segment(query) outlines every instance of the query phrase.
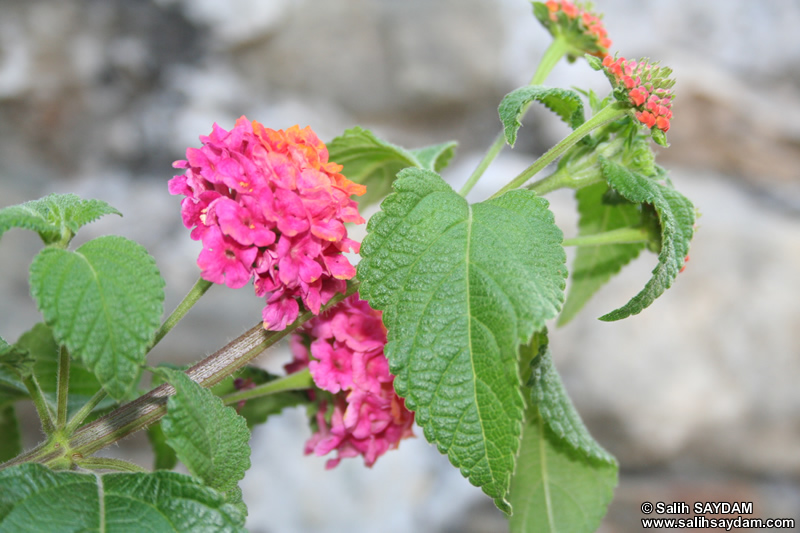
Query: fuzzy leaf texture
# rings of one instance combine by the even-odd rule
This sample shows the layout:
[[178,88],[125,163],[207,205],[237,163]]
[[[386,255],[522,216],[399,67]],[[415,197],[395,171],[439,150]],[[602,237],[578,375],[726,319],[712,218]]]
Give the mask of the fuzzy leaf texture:
[[72,357],[78,357],[96,376],[107,392],[116,399],[124,399],[135,387],[150,344],[159,325],[164,300],[163,281],[153,259],[142,246],[120,236],[105,236],[88,242],[74,251],[46,248],[35,257],[30,269],[31,292],[37,305],[59,344],[66,345]]
[[0,464],[14,458],[22,452],[21,437],[19,426],[13,402],[14,401],[0,396],[0,436]]
[[506,499],[523,421],[523,407],[517,363],[518,345],[526,344],[547,319],[554,317],[562,305],[566,271],[561,231],[555,226],[547,201],[526,190],[513,190],[501,197],[470,206],[436,174],[427,170],[407,169],[399,173],[394,192],[382,204],[382,210],[371,218],[361,251],[363,257],[359,265],[360,293],[376,309],[382,309],[388,332],[387,355],[397,391],[415,413],[427,439],[437,446],[471,483],[482,488],[505,513],[512,510]]
[[526,418],[516,470],[511,484],[510,499],[515,512],[509,519],[510,533],[592,533],[596,531],[613,497],[613,490],[617,483],[617,465],[604,462],[590,460],[584,455],[578,453],[563,440],[558,438],[546,425],[536,406],[529,406],[526,411]]
[[188,476],[170,472],[109,474],[99,475],[52,471],[41,465],[28,463],[0,471],[0,533],[16,533],[22,531],[33,533],[51,533],[57,531],[95,531],[103,533],[140,533],[144,531],[162,532],[211,533],[246,532],[244,525],[245,515],[221,494]]
[[530,399],[533,405],[538,407],[539,415],[548,427],[559,440],[588,459],[602,462],[612,465],[617,465],[615,458],[611,455],[596,442],[587,429],[567,393],[554,364],[549,349],[546,349],[532,361],[532,371],[529,385]]
[[389,193],[398,172],[407,167],[424,168],[438,172],[445,167],[453,157],[457,143],[450,142],[414,150],[408,150],[380,139],[369,130],[359,127],[355,127],[345,131],[342,135],[335,138],[327,145],[330,161],[343,165],[343,174],[353,181],[366,186],[368,191],[358,199],[360,208],[379,201]]
[[162,368],[158,371],[176,390],[176,394],[168,398],[167,413],[163,418],[161,424],[166,441],[192,474],[200,478],[210,487],[225,492],[234,490],[250,465],[249,431],[245,421],[233,408],[224,406],[218,397],[192,380],[184,373],[178,370]]
[[77,232],[79,228],[107,214],[116,214],[121,216],[120,212],[103,201],[94,199],[90,200],[85,200],[73,194],[51,194],[44,198],[0,209],[0,237],[11,228],[21,228],[33,230],[38,233],[45,244],[49,244],[60,241],[66,234],[68,240]]
[[691,202],[667,183],[659,181],[661,176],[650,178],[630,170],[619,164],[600,157],[603,176],[612,187],[630,202],[652,204],[658,215],[661,232],[661,249],[658,256],[658,263],[652,272],[652,276],[642,291],[635,296],[624,306],[601,317],[605,321],[619,320],[638,313],[647,307],[668,288],[672,285],[684,263],[694,231],[695,210]]
[[[55,412],[57,401],[57,389],[59,348],[53,336],[51,329],[44,323],[38,323],[30,330],[21,335],[15,346],[20,350],[26,352],[33,361],[33,371],[44,395],[45,399]],[[68,416],[74,414],[96,393],[101,389],[101,385],[94,374],[85,367],[80,360],[71,361],[69,377]],[[107,408],[114,402],[108,398],[99,404],[96,410]]]
[[[644,241],[636,243],[613,244],[578,247],[571,271],[571,282],[563,309],[558,319],[558,325],[562,326],[572,320],[598,290],[605,284],[627,264],[639,255],[645,247]],[[610,202],[605,199],[609,189],[607,184],[599,183],[577,190],[576,197],[580,216],[578,236],[582,236],[598,234],[617,229],[636,226],[641,220],[641,213],[638,206],[626,201],[618,202]]]
[[532,86],[528,85],[517,89],[506,95],[502,100],[498,110],[500,118],[503,124],[506,141],[512,148],[515,144],[518,130],[522,125],[520,120],[525,111],[532,102],[537,101],[541,103],[556,114],[574,130],[584,122],[583,101],[578,93],[572,90],[539,86]]

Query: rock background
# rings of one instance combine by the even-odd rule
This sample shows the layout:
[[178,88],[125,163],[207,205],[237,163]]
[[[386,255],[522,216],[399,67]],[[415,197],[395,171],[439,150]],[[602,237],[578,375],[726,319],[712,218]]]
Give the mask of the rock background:
[[[130,236],[151,250],[167,282],[167,310],[172,309],[195,280],[197,247],[179,221],[178,200],[165,193],[172,163],[215,121],[228,128],[241,113],[274,128],[310,124],[325,141],[358,123],[395,143],[413,147],[457,138],[460,152],[444,176],[456,185],[464,181],[497,131],[496,105],[504,94],[527,81],[550,38],[532,17],[526,0],[339,0],[324,2],[277,0],[0,0],[0,208],[58,191],[105,199],[126,216],[87,226],[79,239],[112,232]],[[627,57],[651,56],[673,67],[678,81],[670,148],[659,155],[677,185],[703,212],[689,265],[677,284],[646,312],[616,324],[594,319],[639,291],[655,261],[651,254],[637,260],[595,298],[577,320],[552,335],[553,352],[571,395],[594,435],[621,460],[621,482],[601,532],[640,531],[641,501],[754,501],[756,517],[800,517],[800,303],[800,39],[800,5],[792,2],[606,0],[600,3],[615,48]],[[422,438],[407,442],[368,471],[354,460],[326,473],[323,460],[300,455],[307,432],[302,412],[292,411],[253,432],[253,467],[243,482],[251,532],[361,531],[502,532],[504,518]],[[181,326],[159,346],[154,359],[195,360],[258,321],[261,304],[249,291],[211,291]],[[40,246],[23,231],[11,231],[0,244],[0,336],[12,340],[40,318],[27,295],[27,265]],[[533,108],[514,151],[506,151],[469,197],[476,200],[493,192],[566,132],[547,112]],[[558,64],[547,84],[591,87],[605,94],[608,82],[582,62]],[[571,193],[552,194],[553,209],[567,236],[575,230]],[[110,452],[131,454],[148,465],[147,442],[136,436]],[[278,349],[264,357],[264,364],[279,368],[284,352]],[[27,433],[28,445],[39,439],[35,426]]]

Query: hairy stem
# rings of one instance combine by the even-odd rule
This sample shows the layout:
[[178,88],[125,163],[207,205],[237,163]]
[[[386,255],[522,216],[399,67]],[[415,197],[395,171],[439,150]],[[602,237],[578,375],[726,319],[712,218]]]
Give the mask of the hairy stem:
[[232,405],[239,402],[257,398],[280,392],[298,390],[302,390],[312,388],[313,382],[309,370],[307,368],[300,371],[255,387],[226,395],[222,399],[225,405]]
[[29,393],[41,422],[44,433],[49,436],[55,431],[55,427],[50,410],[44,397],[43,393],[35,376],[32,375],[23,379],[22,381]]
[[202,295],[206,293],[213,283],[200,278],[194,285],[189,292],[171,314],[164,322],[157,332],[150,348],[156,345],[186,314]]
[[619,228],[611,231],[591,235],[587,235],[563,240],[563,246],[588,246],[645,242],[649,240],[649,234],[644,228]]
[[[1,465],[0,469],[27,462],[37,462],[56,467],[66,468],[105,447],[159,420],[166,412],[167,399],[176,392],[170,384],[163,384],[144,395],[106,415],[78,429],[63,446],[51,440]],[[205,387],[211,387],[243,367],[270,347],[312,318],[314,314],[308,311],[301,315],[290,325],[280,332],[265,331],[261,322],[218,351],[192,367],[186,372],[194,381]],[[357,291],[359,283],[351,280],[345,293],[335,295],[321,310],[327,310]]]
[[60,349],[58,364],[57,391],[57,404],[56,427],[60,429],[64,427],[67,421],[70,362],[69,352],[65,346],[61,346]]
[[[551,44],[545,52],[529,84],[532,85],[539,85],[545,80],[554,67],[564,56],[568,50],[569,46],[565,39],[559,37],[554,39]],[[506,144],[504,133],[502,129],[478,165],[459,192],[462,197],[466,196],[472,189],[485,172],[488,167],[500,153]],[[520,119],[522,119],[527,111],[527,106],[521,113]]]
[[[617,103],[612,103],[601,110],[590,119],[572,132],[538,159],[529,167],[491,197],[499,197],[506,192],[521,186],[532,177],[563,154],[593,130],[624,116],[627,108]],[[547,180],[555,179],[559,174],[555,173],[543,181],[539,191],[549,192],[564,186],[560,182],[546,183]]]
[[106,390],[101,389],[96,393],[89,400],[70,420],[64,429],[64,433],[68,435],[72,434],[77,428],[107,396]]

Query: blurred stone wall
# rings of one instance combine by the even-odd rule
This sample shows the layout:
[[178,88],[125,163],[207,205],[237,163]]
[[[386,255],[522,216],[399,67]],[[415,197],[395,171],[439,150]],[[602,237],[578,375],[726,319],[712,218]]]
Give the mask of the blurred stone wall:
[[[500,127],[495,108],[505,92],[526,83],[550,38],[533,18],[526,0],[227,0],[0,0],[0,207],[61,191],[106,199],[126,215],[87,226],[80,239],[114,231],[143,243],[153,253],[167,282],[167,310],[172,308],[195,281],[197,247],[180,223],[178,200],[165,193],[172,163],[216,122],[227,128],[242,113],[273,128],[310,124],[325,141],[358,123],[393,142],[411,147],[457,139],[460,152],[444,176],[456,185],[465,180]],[[800,4],[792,2],[606,0],[598,3],[615,46],[626,57],[651,56],[674,68],[677,81],[670,150],[661,150],[659,160],[703,213],[688,267],[673,288],[644,313],[619,323],[603,324],[594,318],[623,303],[643,286],[656,259],[650,254],[635,262],[597,296],[577,320],[552,334],[554,356],[572,396],[595,436],[621,460],[621,483],[602,532],[638,531],[641,501],[755,501],[755,517],[800,517],[800,303],[800,31]],[[406,442],[368,471],[354,461],[325,473],[322,459],[301,457],[306,432],[302,412],[291,412],[254,432],[254,466],[243,483],[252,532],[376,531],[501,531],[503,519],[422,437]],[[258,321],[261,304],[249,291],[211,291],[183,324],[159,346],[154,359],[195,360]],[[0,244],[0,336],[13,339],[40,318],[27,296],[27,265],[40,246],[19,230],[7,233]],[[506,150],[469,197],[475,200],[490,194],[566,133],[564,127],[544,110],[533,108],[514,151]],[[547,84],[608,90],[605,78],[581,62],[557,65]],[[576,231],[571,193],[554,193],[552,207],[567,236]],[[120,446],[147,464],[146,442],[134,437]],[[280,367],[281,351],[265,356],[265,364]],[[31,445],[38,439],[35,428],[26,437]]]

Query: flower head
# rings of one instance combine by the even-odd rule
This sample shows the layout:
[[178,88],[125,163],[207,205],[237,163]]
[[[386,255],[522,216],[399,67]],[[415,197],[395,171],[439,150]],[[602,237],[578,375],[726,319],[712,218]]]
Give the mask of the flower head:
[[298,333],[293,334],[290,343],[295,359],[287,365],[287,371],[292,372],[308,367],[316,386],[321,390],[312,395],[318,401],[318,411],[315,417],[317,430],[305,445],[306,454],[325,455],[336,449],[337,457],[327,461],[327,468],[334,468],[342,458],[362,455],[367,466],[372,466],[377,458],[388,450],[397,447],[400,440],[412,436],[413,413],[405,408],[404,401],[394,392],[393,381],[383,350],[386,340],[386,331],[381,320],[381,313],[374,310],[356,294],[344,300],[336,306],[306,323]]
[[296,299],[315,314],[337,292],[344,292],[346,281],[355,275],[355,269],[341,252],[358,251],[359,245],[348,238],[344,222],[364,223],[350,195],[362,195],[366,189],[340,174],[341,166],[329,161],[327,149],[310,128],[293,127],[286,130],[272,130],[242,116],[229,132],[215,124],[210,135],[200,137],[203,147],[187,149],[186,159],[174,162],[174,168],[185,169],[185,173],[169,181],[169,192],[186,196],[181,204],[183,223],[192,229],[191,237],[204,243],[198,261],[203,279],[238,289],[254,278],[256,294],[268,298],[263,313],[265,329],[280,330],[296,319],[300,309]]
[[544,3],[534,2],[534,14],[543,26],[556,38],[563,38],[571,45],[567,56],[572,62],[578,57],[587,54],[602,57],[606,55],[612,43],[604,26],[601,17],[593,12],[591,4],[578,3],[567,0],[548,0]]
[[614,57],[607,55],[602,62],[602,68],[611,82],[614,92],[615,98],[631,106],[637,119],[653,131],[659,130],[665,134],[669,129],[672,116],[671,106],[674,95],[671,90],[674,85],[674,80],[669,77],[672,73],[671,69],[650,62],[646,59],[634,60],[627,60],[623,57]]

